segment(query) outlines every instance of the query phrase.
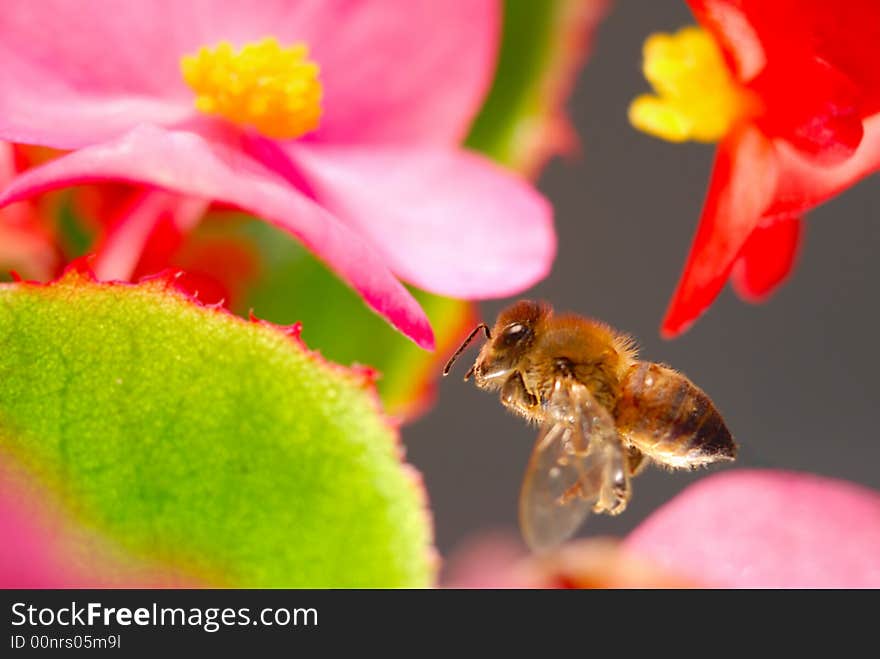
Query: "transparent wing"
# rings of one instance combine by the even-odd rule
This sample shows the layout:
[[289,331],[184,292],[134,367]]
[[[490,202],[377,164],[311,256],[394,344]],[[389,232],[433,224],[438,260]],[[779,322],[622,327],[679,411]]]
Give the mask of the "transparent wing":
[[527,544],[535,551],[546,550],[562,542],[572,535],[591,511],[615,514],[623,511],[629,498],[629,480],[625,464],[624,452],[611,416],[594,398],[585,386],[569,378],[555,381],[554,390],[546,405],[546,420],[541,429],[527,468],[520,496],[520,525]]

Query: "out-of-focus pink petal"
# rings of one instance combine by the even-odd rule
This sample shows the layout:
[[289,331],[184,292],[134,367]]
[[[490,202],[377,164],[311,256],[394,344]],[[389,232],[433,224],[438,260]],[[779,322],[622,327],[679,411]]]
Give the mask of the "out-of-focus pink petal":
[[100,538],[77,526],[56,504],[45,488],[18,468],[4,455],[0,455],[0,578],[0,588],[46,588],[192,586],[198,581],[195,576],[182,573],[179,569],[147,564],[121,552]]
[[102,280],[129,280],[133,274],[148,241],[160,220],[167,216],[184,234],[194,228],[209,204],[207,200],[152,189],[148,189],[139,194],[114,222],[103,242],[99,245],[93,267],[95,276]]
[[359,233],[366,236],[396,274],[419,287],[440,294],[463,298],[501,297],[516,294],[546,276],[552,263],[556,246],[550,204],[527,183],[479,155],[448,149],[345,148],[291,143],[287,151],[301,171],[317,200]]
[[796,214],[818,205],[871,174],[880,171],[880,113],[867,118],[863,123],[864,135],[860,144],[853,156],[835,166],[822,166],[803,157],[794,149],[782,142],[778,143],[776,148],[779,165],[779,177],[774,201],[768,210],[767,214]]
[[47,588],[67,585],[70,580],[69,572],[54,551],[55,544],[48,516],[33,509],[33,504],[27,501],[25,493],[13,486],[6,468],[0,465],[0,536],[3,540],[0,544],[0,588]]
[[570,542],[549,552],[538,555],[528,555],[520,539],[495,533],[475,537],[456,550],[450,558],[443,585],[455,588],[538,588],[542,589],[633,588],[683,588],[701,585],[656,565],[624,547],[615,539],[598,537]]
[[516,572],[517,567],[528,555],[524,546],[517,536],[499,531],[483,533],[468,539],[454,550],[444,565],[442,583],[443,587],[472,589],[483,588],[524,588],[530,585],[524,577]]
[[740,253],[731,274],[731,281],[738,295],[746,301],[757,303],[762,302],[783,282],[792,271],[799,248],[804,223],[800,217],[786,216],[777,216],[764,219],[752,233]]
[[628,549],[615,539],[597,537],[564,544],[549,553],[535,555],[518,566],[518,573],[534,588],[592,589],[657,588],[688,588],[700,585],[679,573],[663,568]]
[[707,196],[695,238],[681,279],[671,301],[661,328],[664,337],[671,338],[685,331],[719,294],[727,279],[737,255],[771,203],[777,186],[778,168],[775,147],[753,126],[747,125],[729,136],[719,146]]
[[49,189],[82,183],[117,180],[163,187],[186,195],[225,202],[261,216],[294,235],[358,292],[372,308],[422,347],[433,349],[433,334],[427,317],[413,297],[390,272],[383,259],[361,236],[295,189],[286,181],[237,149],[206,140],[194,133],[169,131],[151,126],[139,126],[119,140],[79,150],[22,174],[0,196],[0,205],[19,200]]
[[142,122],[169,126],[193,114],[193,96],[182,80],[178,64],[182,56],[225,40],[237,46],[272,35],[284,44],[306,41],[322,72],[324,116],[316,138],[335,141],[449,142],[463,137],[491,81],[498,38],[500,7],[497,0],[377,0],[353,3],[347,0],[262,0],[257,4],[243,0],[159,0],[120,3],[107,0],[48,1],[8,0],[0,13],[0,90],[15,90],[0,93],[0,139],[73,148],[114,138]]
[[725,587],[841,588],[880,588],[880,493],[846,482],[806,474],[772,471],[731,471],[703,479],[654,513],[627,538],[625,545],[638,554],[674,572],[689,575],[699,583]]

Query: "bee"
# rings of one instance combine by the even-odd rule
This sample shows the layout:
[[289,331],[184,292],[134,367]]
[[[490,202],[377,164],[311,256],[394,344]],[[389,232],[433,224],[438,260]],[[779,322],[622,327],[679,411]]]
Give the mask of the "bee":
[[556,315],[548,304],[522,300],[502,311],[491,331],[484,322],[475,328],[444,367],[444,377],[478,332],[483,331],[487,340],[464,379],[473,377],[478,388],[500,392],[501,404],[541,427],[527,467],[519,498],[520,527],[527,544],[535,551],[547,550],[569,538],[591,512],[617,515],[624,511],[631,496],[631,480],[650,462],[677,469],[689,469],[735,458],[738,447],[711,399],[682,374],[665,365],[638,360],[634,341],[603,323],[575,314]]

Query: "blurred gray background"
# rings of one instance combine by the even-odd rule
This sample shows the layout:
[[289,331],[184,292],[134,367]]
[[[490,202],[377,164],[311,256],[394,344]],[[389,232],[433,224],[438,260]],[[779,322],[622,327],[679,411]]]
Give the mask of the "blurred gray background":
[[[548,299],[557,310],[569,310],[601,319],[639,339],[642,359],[668,363],[686,374],[712,397],[742,448],[736,467],[769,467],[808,471],[858,482],[880,490],[880,442],[878,438],[880,375],[878,290],[880,235],[880,188],[876,175],[811,213],[795,274],[764,306],[743,303],[728,288],[690,332],[671,342],[659,338],[658,326],[682,268],[700,212],[714,152],[714,145],[673,145],[634,131],[625,118],[630,99],[649,88],[640,73],[641,43],[654,30],[670,31],[694,21],[683,0],[618,0],[599,27],[588,62],[569,101],[569,113],[581,140],[582,154],[570,160],[555,159],[546,169],[538,185],[555,206],[560,249],[551,276],[521,296]],[[472,348],[452,376],[440,382],[438,402],[429,413],[403,430],[409,459],[424,475],[434,515],[438,548],[445,557],[467,539],[494,529],[516,533],[517,497],[525,465],[535,439],[535,430],[502,408],[497,397],[460,380],[476,350]],[[592,516],[580,533],[623,535],[687,485],[719,468],[689,473],[647,469],[634,483],[634,497],[622,517]],[[481,313],[490,323],[510,299],[482,303]]]

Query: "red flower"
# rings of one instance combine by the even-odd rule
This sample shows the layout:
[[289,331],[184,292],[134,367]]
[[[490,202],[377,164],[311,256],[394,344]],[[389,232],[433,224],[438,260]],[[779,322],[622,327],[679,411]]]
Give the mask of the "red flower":
[[880,168],[880,4],[875,0],[850,0],[842,4],[815,0],[688,0],[693,12],[712,39],[691,28],[674,37],[654,36],[646,42],[645,72],[661,96],[636,99],[629,117],[637,127],[668,139],[720,140],[717,155],[699,227],[681,279],[661,328],[667,338],[685,331],[716,297],[730,276],[739,295],[748,300],[763,300],[790,272],[797,250],[802,214]]
[[[22,201],[0,209],[0,271],[4,276],[9,270],[13,270],[25,277],[49,278],[57,266],[58,254],[49,231],[36,204],[30,201]],[[22,153],[17,153],[13,145],[0,140],[0,188],[15,177],[24,166]]]

